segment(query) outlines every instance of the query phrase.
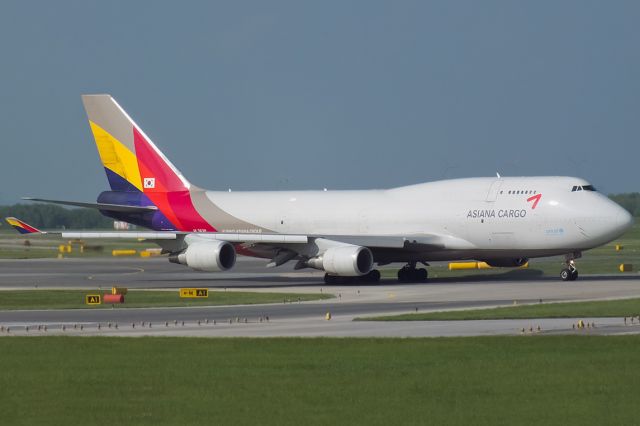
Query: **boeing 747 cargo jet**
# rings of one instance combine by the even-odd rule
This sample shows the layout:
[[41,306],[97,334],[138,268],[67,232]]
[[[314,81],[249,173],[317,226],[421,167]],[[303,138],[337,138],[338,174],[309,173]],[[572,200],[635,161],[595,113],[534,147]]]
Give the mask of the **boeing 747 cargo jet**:
[[[564,255],[565,265],[560,274],[563,280],[575,280],[578,275],[575,262],[582,252],[614,240],[631,227],[633,219],[628,212],[601,194],[587,180],[571,177],[508,177],[452,179],[381,190],[351,190],[235,192],[204,190],[190,183],[110,95],[84,95],[82,99],[111,190],[102,192],[95,203],[37,199],[31,200],[94,208],[109,217],[149,229],[143,232],[61,232],[62,238],[144,238],[158,244],[171,261],[202,271],[225,271],[234,267],[237,254],[269,259],[268,268],[295,261],[295,269],[312,268],[324,271],[327,284],[353,276],[364,282],[378,282],[381,276],[375,266],[401,262],[406,264],[398,273],[398,281],[425,281],[428,270],[415,266],[433,261],[475,259],[493,266],[516,267],[524,264],[529,258]],[[22,233],[41,232],[14,218],[8,221]]]

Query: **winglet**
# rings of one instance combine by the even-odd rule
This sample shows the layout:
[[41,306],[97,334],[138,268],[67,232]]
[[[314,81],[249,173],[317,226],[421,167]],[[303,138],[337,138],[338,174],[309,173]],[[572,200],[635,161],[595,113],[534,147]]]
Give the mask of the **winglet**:
[[4,219],[21,234],[31,234],[36,233],[43,234],[45,233],[32,226],[14,217],[8,217]]

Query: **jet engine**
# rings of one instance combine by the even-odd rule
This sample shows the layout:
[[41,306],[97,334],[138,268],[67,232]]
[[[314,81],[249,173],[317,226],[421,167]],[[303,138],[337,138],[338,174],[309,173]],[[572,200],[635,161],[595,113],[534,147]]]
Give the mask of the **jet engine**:
[[493,267],[518,267],[522,266],[528,262],[528,258],[500,258],[498,259],[494,259],[484,260],[487,264]]
[[236,261],[236,251],[231,243],[224,241],[208,241],[206,242],[199,242],[191,244],[183,251],[177,254],[172,255],[168,258],[170,262],[182,264],[199,271],[215,272],[228,270],[234,266]]
[[370,250],[366,247],[351,245],[332,247],[326,250],[322,255],[311,258],[307,262],[308,266],[316,269],[323,270],[331,274],[343,276],[361,276],[370,272],[373,266],[373,256]]

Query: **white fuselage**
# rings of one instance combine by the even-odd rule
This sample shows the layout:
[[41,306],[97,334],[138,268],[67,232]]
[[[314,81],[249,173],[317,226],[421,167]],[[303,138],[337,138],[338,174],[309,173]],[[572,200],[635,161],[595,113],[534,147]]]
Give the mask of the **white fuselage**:
[[[452,238],[453,244],[441,252],[430,252],[426,260],[512,255],[527,257],[547,256],[589,249],[606,243],[618,237],[628,229],[632,219],[625,210],[598,192],[586,190],[572,191],[573,186],[588,186],[587,182],[579,178],[565,177],[521,177],[517,178],[476,178],[445,180],[384,190],[241,192],[206,192],[207,197],[221,209],[243,221],[256,225],[257,229],[232,229],[233,224],[219,228],[220,232],[251,232],[256,230],[292,234],[323,235],[438,235]],[[534,208],[535,199],[526,201],[539,194],[539,199]]]

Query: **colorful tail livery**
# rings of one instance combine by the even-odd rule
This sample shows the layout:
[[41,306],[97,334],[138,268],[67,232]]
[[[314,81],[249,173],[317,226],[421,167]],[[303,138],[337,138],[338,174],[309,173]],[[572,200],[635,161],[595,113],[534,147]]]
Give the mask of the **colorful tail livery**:
[[98,151],[112,191],[103,192],[98,199],[99,203],[145,207],[157,207],[157,211],[143,213],[136,215],[114,211],[105,212],[108,216],[158,230],[203,231],[213,232],[217,230],[203,218],[194,205],[192,194],[201,190],[192,186],[180,172],[164,155],[149,138],[110,95],[83,95],[82,99],[96,143]]
[[14,217],[7,217],[5,220],[21,234],[25,234],[42,233],[41,231],[34,227]]

